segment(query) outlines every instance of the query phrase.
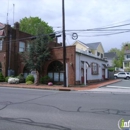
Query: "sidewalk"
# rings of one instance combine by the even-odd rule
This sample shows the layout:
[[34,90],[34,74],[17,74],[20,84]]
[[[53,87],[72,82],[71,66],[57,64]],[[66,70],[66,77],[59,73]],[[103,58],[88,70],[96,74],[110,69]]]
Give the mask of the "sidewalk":
[[39,86],[33,85],[26,85],[25,83],[15,84],[9,84],[4,82],[0,82],[0,87],[8,87],[19,88],[23,88],[38,89],[51,90],[66,91],[73,91],[88,90],[93,89],[101,87],[114,83],[121,81],[122,80],[105,80],[107,81],[95,83],[84,86],[79,86],[81,85],[77,86],[69,87],[64,87],[61,85],[55,85],[51,86],[45,85],[37,85]]

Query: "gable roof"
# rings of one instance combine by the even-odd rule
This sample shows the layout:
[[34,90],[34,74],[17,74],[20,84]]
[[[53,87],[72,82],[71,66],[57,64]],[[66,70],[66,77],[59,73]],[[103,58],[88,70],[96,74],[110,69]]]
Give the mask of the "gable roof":
[[104,57],[110,59],[116,58],[117,57],[116,52],[107,52],[109,53],[104,53]]
[[96,50],[101,43],[102,42],[89,43],[84,43],[80,41],[78,41],[91,49]]
[[74,46],[76,42],[77,44],[77,42],[83,45],[84,47],[89,48],[88,46],[87,46],[82,42],[78,40],[73,43]]

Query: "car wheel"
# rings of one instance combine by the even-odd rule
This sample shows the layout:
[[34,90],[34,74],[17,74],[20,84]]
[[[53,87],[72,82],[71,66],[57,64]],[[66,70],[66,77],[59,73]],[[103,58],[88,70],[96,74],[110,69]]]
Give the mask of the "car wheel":
[[130,79],[130,77],[126,77],[126,79]]
[[117,79],[117,76],[113,77],[116,79]]

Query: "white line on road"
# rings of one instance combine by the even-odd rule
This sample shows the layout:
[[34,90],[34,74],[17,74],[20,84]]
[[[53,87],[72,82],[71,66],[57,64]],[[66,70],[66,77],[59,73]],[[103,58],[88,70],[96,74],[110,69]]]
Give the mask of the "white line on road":
[[122,89],[130,89],[130,87],[118,86],[109,86],[109,85],[105,87],[110,88],[116,88],[119,89],[117,88]]

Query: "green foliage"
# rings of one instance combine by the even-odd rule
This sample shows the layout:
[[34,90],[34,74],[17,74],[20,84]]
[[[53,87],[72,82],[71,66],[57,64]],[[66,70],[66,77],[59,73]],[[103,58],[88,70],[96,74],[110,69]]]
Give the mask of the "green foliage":
[[40,78],[40,83],[45,84],[46,84],[50,81],[50,77],[47,75],[45,76]]
[[[15,76],[9,76],[5,77],[5,82],[8,82],[9,77],[15,78],[13,77]],[[16,76],[16,78],[17,78],[17,77]]]
[[21,20],[20,21],[20,30],[31,34],[33,35],[37,35],[36,39],[31,42],[29,47],[28,51],[25,52],[21,54],[22,58],[23,58],[24,64],[26,64],[28,70],[34,70],[38,71],[41,76],[42,69],[44,64],[50,57],[50,51],[48,45],[48,44],[51,40],[51,39],[48,35],[48,34],[53,33],[53,29],[46,23],[39,18],[37,17],[30,17],[28,18],[26,17]]
[[25,79],[23,73],[20,74],[16,77],[19,79],[19,83],[25,83]]
[[113,66],[115,67],[122,68],[123,66],[124,56],[124,52],[126,48],[125,45],[127,44],[128,45],[128,49],[130,49],[130,43],[129,42],[123,43],[121,47],[121,49],[113,48],[108,52],[116,52],[117,57],[113,60]]
[[5,82],[8,82],[9,77],[8,75],[5,79]]
[[126,68],[125,69],[126,72],[130,72],[130,67],[128,67]]
[[29,48],[29,51],[22,54],[23,60],[29,70],[37,70],[39,73],[39,75],[41,71],[42,73],[42,68],[44,64],[50,57],[50,51],[47,45],[48,41],[47,43],[43,38],[44,37],[39,36],[36,40],[33,41]]
[[32,81],[28,81],[27,80],[26,85],[30,85],[34,83]]
[[108,71],[115,71],[115,68],[113,66],[112,68],[108,68]]
[[0,74],[0,82],[4,82],[5,80],[4,76],[3,75],[1,71]]
[[113,66],[116,67],[120,67],[118,68],[122,67],[122,64],[124,59],[124,55],[122,54],[123,50],[122,52],[121,50],[116,48],[112,48],[109,52],[115,52],[117,56],[113,61]]
[[32,75],[28,75],[26,78],[26,82],[31,81],[34,83],[34,76]]
[[20,20],[20,30],[27,33],[34,35],[37,35],[38,33],[38,29],[41,28],[43,29],[44,33],[44,34],[48,34],[54,32],[52,27],[48,25],[49,24],[43,21],[38,17],[30,17],[28,18],[26,17]]

